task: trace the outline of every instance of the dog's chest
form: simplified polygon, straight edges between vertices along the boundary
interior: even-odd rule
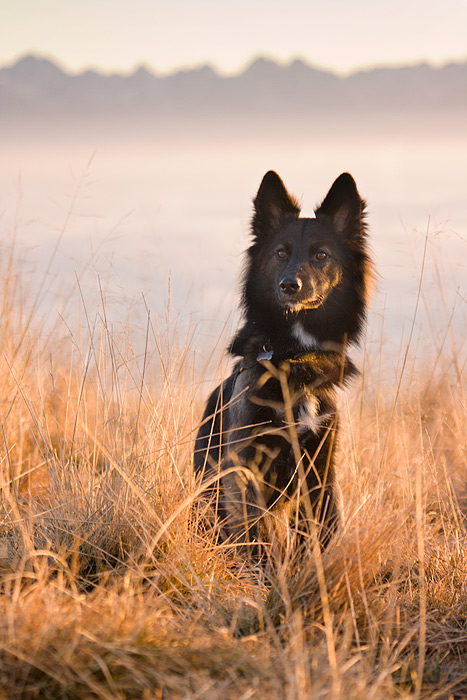
[[[248,426],[270,425],[268,432],[275,426],[281,433],[285,425],[292,428],[291,419],[293,417],[293,427],[299,438],[312,434],[318,437],[324,426],[328,425],[333,409],[328,393],[321,391],[317,394],[309,387],[318,380],[316,376],[303,375],[304,369],[297,365],[291,371],[286,382],[268,372],[264,366],[256,366],[240,372],[236,379],[233,394],[227,404],[228,416],[227,423],[230,430]]]
[[[308,395],[300,404],[297,411],[296,426],[298,437],[302,436],[311,431],[316,436],[321,430],[330,417],[330,412],[328,408],[323,408],[318,398],[313,395]]]

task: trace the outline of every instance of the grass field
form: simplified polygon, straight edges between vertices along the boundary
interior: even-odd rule
[[[204,398],[219,374],[212,359],[202,373],[193,369],[192,339],[178,340],[169,323],[148,321],[143,353],[133,351],[131,334],[113,330],[106,321],[105,300],[93,319],[85,315],[82,332],[64,332],[65,323],[47,333],[34,297],[21,282],[22,265],[14,249],[3,251],[0,288],[1,488],[0,523],[0,698],[101,699],[132,698],[312,699],[467,698],[467,507],[465,353],[448,335],[417,363],[403,346],[397,370],[388,369],[366,354],[360,379],[342,398],[339,470],[345,505],[344,526],[323,555],[310,543],[304,555],[279,538],[272,542],[266,566],[255,569],[236,556],[234,548],[217,540],[191,470],[193,441]]]

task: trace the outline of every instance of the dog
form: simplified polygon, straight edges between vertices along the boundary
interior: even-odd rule
[[[278,174],[270,170],[264,177],[255,198],[251,229],[253,242],[247,251],[242,284],[243,324],[231,342],[229,353],[237,358],[231,375],[209,395],[195,444],[194,466],[215,502],[223,533],[241,548],[260,546],[260,524],[280,506],[286,504],[288,521],[301,540],[311,531],[316,533],[321,547],[326,546],[340,522],[335,460],[338,426],[336,389],[358,372],[347,354],[347,346],[358,342],[365,322],[373,273],[372,261],[368,251],[365,205],[350,174],[344,173],[337,178],[312,218],[302,218],[298,201],[287,190]]]

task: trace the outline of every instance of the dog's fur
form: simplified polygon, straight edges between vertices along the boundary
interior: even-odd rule
[[[209,397],[195,447],[194,466],[217,496],[216,501],[224,532],[237,541],[251,544],[259,539],[259,523],[265,513],[281,502],[288,501],[298,533],[309,531],[311,522],[318,526],[321,544],[326,544],[338,521],[334,457],[338,424],[335,389],[357,371],[346,353],[346,345],[358,341],[365,318],[373,267],[366,248],[365,205],[350,174],[344,173],[336,180],[313,218],[301,218],[297,200],[289,194],[278,175],[270,170],[264,177],[255,199],[252,226],[253,243],[247,251],[243,285],[244,324],[234,338],[229,349],[231,354],[238,357],[232,373]]]

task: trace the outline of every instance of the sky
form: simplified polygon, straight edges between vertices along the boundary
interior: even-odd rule
[[[285,62],[301,57],[313,65],[343,74],[375,65],[398,65],[423,61],[438,65],[451,61],[467,61],[467,0],[234,0],[67,0],[0,0],[0,65],[9,65],[22,56],[33,53],[54,59],[73,73],[92,67],[105,72],[130,72],[142,64],[163,75],[185,67],[210,64],[222,74],[233,74],[242,70],[254,58],[261,55]]]

